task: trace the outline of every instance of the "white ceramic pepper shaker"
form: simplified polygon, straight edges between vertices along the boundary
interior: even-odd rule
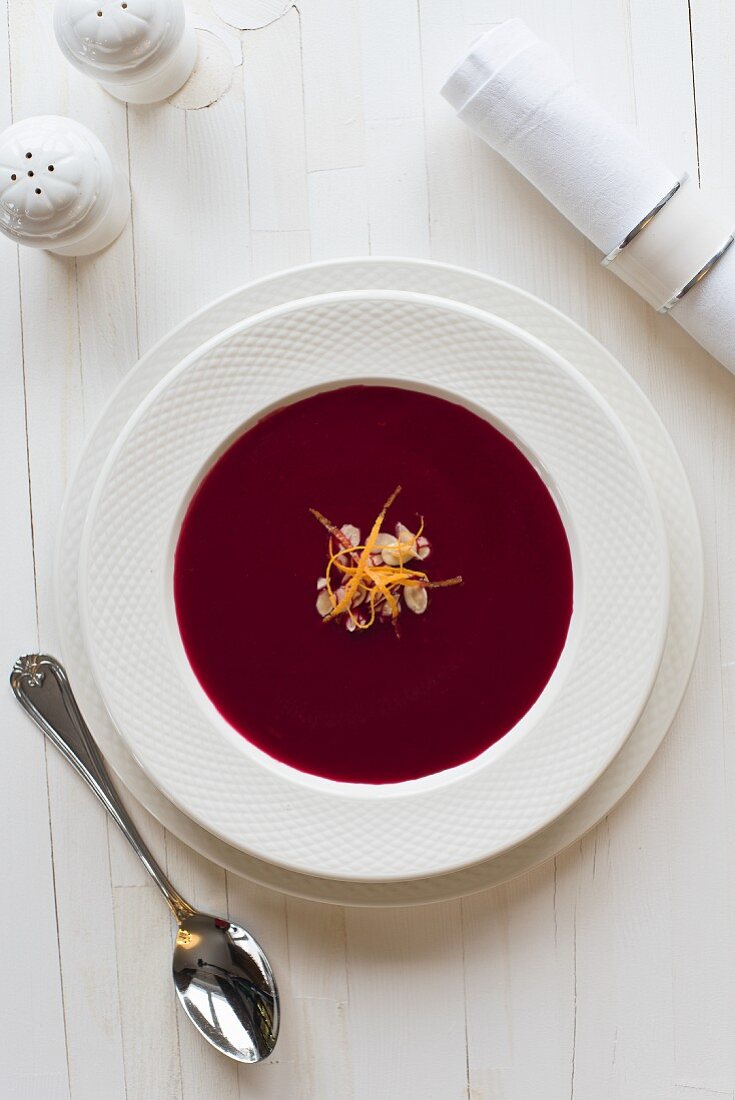
[[[69,256],[86,255],[99,251],[113,241],[124,228],[130,214],[130,193],[127,179],[115,169],[105,148],[93,133],[76,121],[61,116],[36,116],[17,122],[0,134],[0,231],[15,242]]]
[[[196,61],[198,45],[195,29],[187,20],[182,0],[56,0],[54,11],[54,30],[60,48],[72,65],[86,75],[95,79],[116,98],[133,103],[151,103],[165,99],[179,89],[189,77]]]

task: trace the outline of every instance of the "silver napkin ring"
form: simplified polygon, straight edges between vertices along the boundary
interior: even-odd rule
[[[696,181],[685,175],[670,190],[636,225],[625,238],[602,262],[655,309],[663,314],[669,312],[714,269],[735,242],[732,223],[703,198]]]
[[[697,274],[676,293],[660,308],[660,312],[667,313],[671,311],[685,296],[690,290],[706,277],[735,242],[735,235],[731,234],[723,245],[700,270]]]
[[[602,259],[601,264],[608,267],[621,253],[654,219],[680,189],[688,176],[684,175],[658,203],[643,217],[617,246]]]

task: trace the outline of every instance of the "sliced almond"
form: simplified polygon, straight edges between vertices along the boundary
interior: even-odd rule
[[[345,524],[340,529],[352,546],[359,546],[361,539],[361,534],[360,529],[353,525],[349,524]]]
[[[332,609],[332,600],[328,591],[324,588],[319,594],[316,603],[316,608],[319,614],[324,618]]]
[[[428,604],[428,594],[425,588],[418,586],[406,586],[403,593],[407,607],[416,614],[422,614],[426,611]]]
[[[345,624],[348,631],[353,632],[366,624],[368,620],[368,616],[364,608],[357,611],[353,611],[352,615],[347,615]]]
[[[388,536],[389,540],[383,545],[381,553],[382,560],[385,564],[396,567],[410,559],[412,555],[404,548],[399,548],[399,543],[397,539]]]
[[[424,535],[417,537],[416,544],[416,555],[420,560],[424,560],[431,554],[431,545],[428,539]]]
[[[396,537],[389,542],[383,549],[383,559],[386,564],[393,566],[398,566],[411,560],[416,556],[416,537],[403,523],[396,523]]]

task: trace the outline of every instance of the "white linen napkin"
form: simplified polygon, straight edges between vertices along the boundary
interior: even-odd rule
[[[492,29],[476,41],[448,78],[441,92],[464,122],[513,165],[607,256],[677,183],[678,176],[659,161],[632,134],[611,118],[583,89],[553,49],[538,39],[520,19],[512,19]],[[735,245],[709,274],[675,306],[671,315],[703,346],[735,373]]]

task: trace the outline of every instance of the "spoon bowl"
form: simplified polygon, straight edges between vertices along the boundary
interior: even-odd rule
[[[195,913],[180,918],[173,959],[173,975],[176,992],[183,1009],[204,1037],[221,1052],[238,1061],[255,1063],[269,1056],[275,1045],[279,1023],[278,992],[268,960],[260,947],[247,930],[234,923],[202,913]]]

